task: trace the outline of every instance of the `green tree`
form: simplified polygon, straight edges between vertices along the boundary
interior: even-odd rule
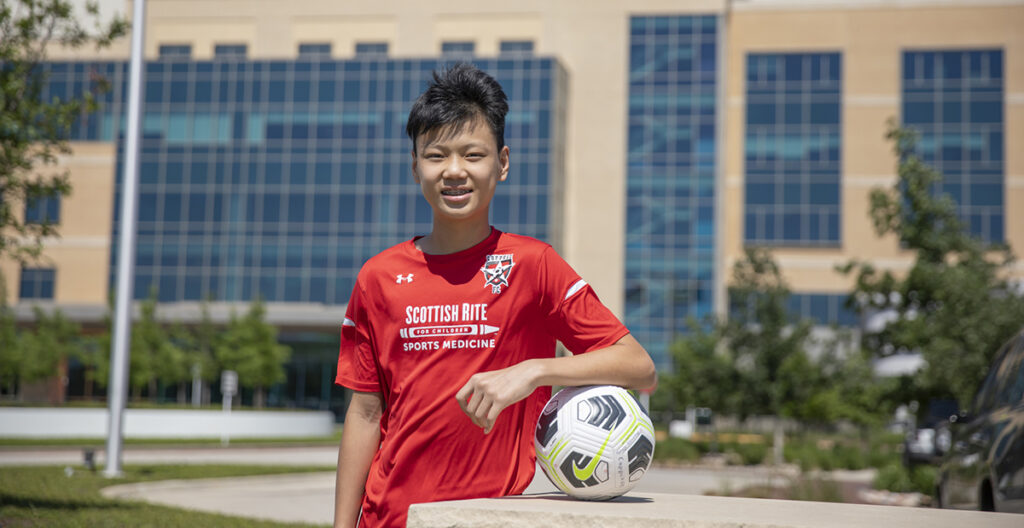
[[[22,361],[21,344],[13,312],[6,302],[5,283],[0,276],[0,393],[5,392],[13,397],[16,393],[17,383]]]
[[[238,318],[233,315],[226,331],[216,350],[217,359],[223,369],[237,371],[240,385],[254,390],[254,405],[260,409],[265,405],[265,391],[274,384],[285,381],[285,373],[283,365],[291,355],[291,348],[278,344],[276,327],[265,322],[265,308],[261,300],[254,300],[244,318]]]
[[[141,303],[139,320],[133,324],[131,339],[130,384],[133,390],[135,399],[141,399],[142,389],[146,388],[149,397],[155,401],[159,397],[158,388],[161,381],[172,384],[188,377],[188,367],[184,352],[174,341],[171,335],[156,318],[157,303],[156,292],[152,291],[149,297]]]
[[[790,291],[770,253],[764,249],[746,248],[744,259],[735,264],[729,301],[741,308],[732,314],[724,326],[723,335],[742,382],[740,415],[767,414],[777,417],[774,435],[775,461],[781,463],[784,438],[781,417],[800,418],[800,405],[812,396],[820,382],[820,376],[807,356],[805,349],[812,325],[807,321],[794,321],[785,307]]]
[[[829,424],[844,420],[860,427],[864,430],[881,425],[893,411],[889,396],[898,380],[881,379],[875,374],[871,359],[871,355],[857,345],[846,332],[836,329],[838,335],[824,343],[822,355],[817,359],[823,382],[803,405],[799,413],[804,421]]]
[[[84,397],[91,401],[95,388],[105,388],[109,382],[110,355],[111,345],[111,333],[114,305],[114,294],[112,290],[108,296],[107,309],[100,332],[85,339],[85,343],[79,350],[77,358],[84,368]]]
[[[758,414],[769,414],[777,416],[794,416],[794,402],[805,401],[810,385],[806,379],[811,374],[811,363],[806,356],[805,345],[810,334],[811,324],[806,321],[795,321],[785,308],[790,291],[770,253],[764,249],[748,248],[745,253],[745,259],[735,264],[729,301],[741,307],[730,316],[722,331],[733,360],[740,372],[744,384],[743,399],[739,410],[741,415]]]
[[[163,333],[155,319],[156,302],[152,296],[141,304],[140,316],[139,320],[133,323],[130,340],[129,376],[129,384],[132,394],[132,399],[139,402],[142,398],[143,389],[150,385],[151,380],[155,382],[156,371],[155,358],[155,350],[163,343]],[[108,334],[107,338],[108,344],[112,344],[113,336]]]
[[[71,3],[65,0],[6,0],[0,3],[0,136],[0,256],[23,260],[39,257],[42,238],[56,234],[55,226],[50,223],[24,222],[16,211],[17,204],[30,203],[43,198],[66,195],[70,192],[67,171],[56,166],[58,156],[71,152],[67,141],[69,127],[78,116],[96,109],[95,91],[105,89],[100,79],[84,93],[65,98],[41,99],[46,77],[39,65],[46,60],[47,47],[53,45],[75,48],[91,45],[101,48],[127,32],[127,22],[118,17],[105,26],[97,22],[93,28],[88,28],[75,19]],[[87,16],[95,21],[98,13],[97,3],[88,2]]]
[[[717,412],[734,414],[741,418],[753,415],[769,415],[808,422],[831,423],[842,418],[862,424],[876,423],[878,387],[869,363],[838,329],[834,329],[835,338],[812,339],[810,321],[796,319],[786,308],[791,293],[770,253],[765,249],[747,248],[744,258],[734,266],[729,300],[734,307],[728,319],[699,325],[691,322],[688,334],[672,346],[674,370],[662,376],[657,400],[662,404],[709,406]],[[780,460],[783,447],[781,419],[775,431],[775,457]],[[816,351],[813,358],[809,352],[813,347]]]
[[[109,330],[100,334],[84,338],[82,345],[78,350],[75,357],[82,365],[84,369],[83,375],[84,379],[83,395],[86,400],[93,400],[95,388],[105,388],[109,381],[109,365],[110,343]]]
[[[880,331],[865,335],[864,345],[878,357],[909,351],[921,352],[926,365],[915,381],[917,393],[925,397],[943,394],[957,398],[962,405],[969,403],[985,374],[999,346],[1024,325],[1024,296],[1007,281],[1015,256],[1006,245],[987,245],[970,235],[964,228],[949,197],[936,192],[942,176],[925,164],[915,152],[916,134],[891,122],[887,138],[892,141],[898,161],[898,180],[892,188],[872,190],[870,215],[878,236],[894,235],[905,249],[913,253],[914,263],[905,276],[878,270],[869,262],[852,261],[841,267],[840,271],[857,277],[853,300],[862,311],[891,313],[895,316]]]
[[[165,350],[165,354],[169,352],[174,356],[164,358],[173,364],[174,368],[166,372],[161,372],[159,379],[161,383],[176,386],[176,402],[180,404],[186,403],[188,382],[191,378],[192,374],[193,357],[195,353],[195,346],[192,332],[186,327],[176,321],[167,331],[171,347]]]
[[[722,327],[713,318],[703,324],[692,320],[688,324],[687,337],[677,341],[671,346],[672,363],[678,367],[670,372],[663,374],[659,386],[659,391],[672,405],[709,407],[717,413],[738,413],[740,408],[739,391],[734,389],[740,386],[739,372],[722,346]]]
[[[23,333],[20,340],[22,357],[19,379],[20,384],[50,378],[56,375],[60,363],[75,355],[80,345],[80,326],[66,318],[60,310],[56,309],[50,314],[37,306],[33,308],[36,323],[32,331]]]
[[[213,322],[209,312],[208,302],[203,302],[201,306],[201,318],[198,324],[192,330],[188,357],[193,378],[198,379],[201,393],[199,400],[204,403],[209,403],[209,392],[208,385],[217,379],[219,371],[215,354],[220,338],[220,329]]]

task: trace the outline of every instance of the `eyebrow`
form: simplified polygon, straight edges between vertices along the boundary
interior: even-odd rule
[[[434,141],[422,146],[422,150],[427,150],[431,148],[435,148],[443,150],[453,150],[451,147],[447,146],[447,143],[443,141]],[[486,148],[486,142],[474,141],[460,145],[460,148],[471,149],[475,149]]]

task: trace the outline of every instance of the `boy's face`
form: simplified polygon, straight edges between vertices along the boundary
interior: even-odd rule
[[[509,150],[507,146],[498,151],[495,137],[483,119],[477,116],[454,134],[447,130],[432,131],[417,137],[412,166],[414,179],[421,187],[421,191],[433,210],[435,220],[442,219],[451,221],[480,220],[487,223],[489,206],[498,182],[506,180],[509,167]]]

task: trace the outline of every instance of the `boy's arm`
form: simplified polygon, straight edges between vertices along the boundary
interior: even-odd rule
[[[379,447],[380,439],[380,422],[383,406],[383,399],[381,393],[354,392],[347,410],[340,444],[336,482],[336,497],[334,523],[334,528],[343,527],[350,528],[355,526],[358,520],[367,477],[372,459]]]
[[[654,364],[647,352],[631,335],[627,334],[610,346],[583,354],[556,358],[530,359],[504,369],[474,374],[455,395],[463,410],[475,424],[483,428],[488,434],[500,412],[505,408],[525,398],[540,386],[615,385],[635,389],[646,389],[654,386],[657,378]]]

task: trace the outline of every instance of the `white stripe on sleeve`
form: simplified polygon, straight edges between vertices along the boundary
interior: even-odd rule
[[[346,317],[345,317],[343,322],[343,326],[349,326],[354,327],[356,326],[355,322],[350,319]]]
[[[564,299],[568,299],[581,290],[587,285],[586,280],[580,279],[571,286],[567,292]]]

